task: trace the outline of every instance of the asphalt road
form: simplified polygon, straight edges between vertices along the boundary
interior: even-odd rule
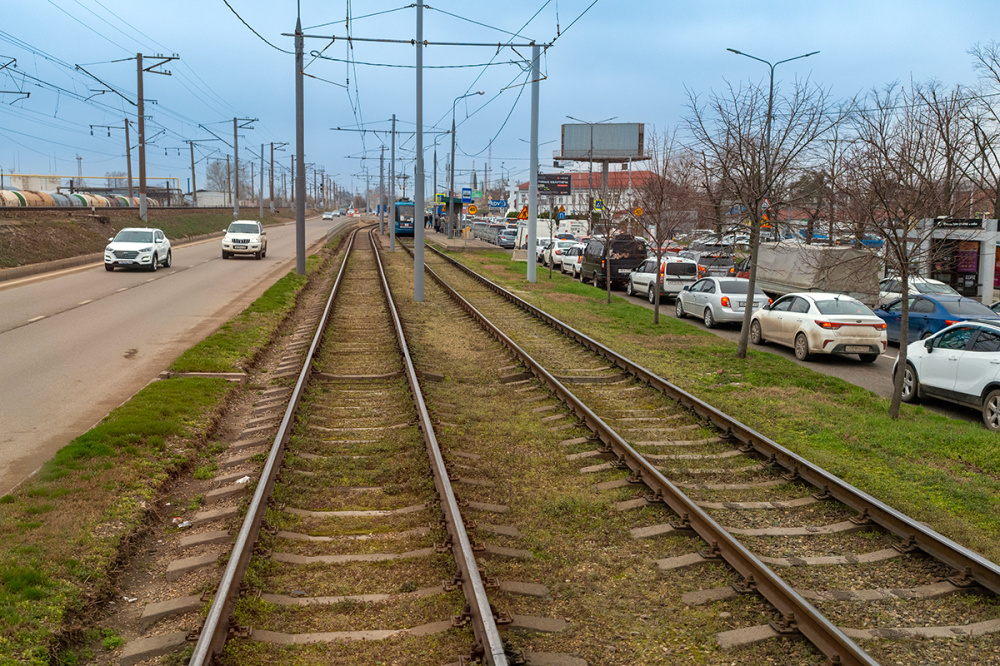
[[[295,268],[295,226],[291,223],[267,228],[268,250],[265,259],[239,258],[222,261],[219,238],[173,249],[173,267],[152,273],[139,270],[105,271],[102,263],[0,283],[0,496],[10,491],[61,448],[157,377],[177,356],[251,303],[280,277]],[[328,229],[343,222],[322,221],[319,217],[306,221],[306,246],[323,239]]]

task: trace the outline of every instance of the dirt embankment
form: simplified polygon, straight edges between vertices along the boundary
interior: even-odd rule
[[[186,209],[149,209],[147,225],[140,222],[136,208],[100,209],[72,208],[64,210],[34,210],[30,208],[0,208],[0,268],[8,268],[102,252],[109,238],[126,226],[147,226],[159,228],[173,241],[193,236],[222,231],[232,220],[232,212],[227,209],[198,210]],[[265,212],[264,225],[292,220],[294,216],[287,208],[272,216]],[[256,209],[241,217],[256,219]],[[316,211],[307,211],[308,216]]]

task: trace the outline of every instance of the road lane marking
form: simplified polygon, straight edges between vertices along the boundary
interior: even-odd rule
[[[154,281],[158,278],[150,278],[145,281],[147,283]]]
[[[123,287],[115,291],[118,293],[125,291],[129,289],[128,287]]]
[[[93,299],[88,299],[78,303],[78,305],[85,305],[90,303],[93,302]]]
[[[38,321],[47,317],[47,315],[42,315],[30,319],[29,318],[28,323],[33,323]]]

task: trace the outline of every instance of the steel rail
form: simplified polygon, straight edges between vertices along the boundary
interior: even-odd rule
[[[398,342],[404,356],[406,376],[417,406],[420,426],[431,462],[435,486],[445,515],[451,548],[462,578],[462,590],[465,597],[477,642],[477,650],[481,650],[490,666],[506,666],[508,662],[504,650],[503,642],[496,624],[470,541],[433,427],[423,396],[416,370],[410,354],[400,318],[382,265],[381,256],[373,237],[372,246],[376,255],[378,271],[391,313]]]
[[[638,474],[665,504],[681,517],[680,528],[692,530],[710,545],[710,550],[701,554],[707,558],[721,558],[745,578],[754,581],[756,590],[766,599],[807,639],[824,654],[842,664],[877,666],[877,662],[722,527],[633,448],[554,376],[452,288],[431,267],[425,266],[426,270],[438,284],[488,331],[507,347],[569,407],[634,474]]]
[[[340,287],[358,230],[352,232],[338,275],[326,304],[316,332],[310,345],[289,402],[273,442],[252,499],[236,540],[231,554],[189,662],[189,666],[208,666],[223,648],[229,633],[231,619],[240,594],[240,586],[249,565],[274,485],[280,470],[296,412],[305,386],[311,374],[313,357],[320,342]]]
[[[677,401],[745,445],[751,446],[766,458],[780,465],[824,493],[850,507],[874,523],[903,540],[908,549],[917,548],[956,570],[956,583],[965,584],[971,579],[990,592],[1000,595],[1000,566],[876,499],[863,491],[817,466],[732,417],[726,414],[525,301],[432,247],[434,252],[510,301],[551,326],[603,356],[622,369]]]

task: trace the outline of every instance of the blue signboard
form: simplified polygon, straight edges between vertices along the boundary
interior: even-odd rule
[[[567,214],[563,211],[559,211],[557,215],[559,220],[565,219],[566,215]]]
[[[489,199],[489,208],[507,209],[509,206],[508,201],[504,199]]]
[[[462,199],[463,203],[472,203],[472,188],[462,188]]]

